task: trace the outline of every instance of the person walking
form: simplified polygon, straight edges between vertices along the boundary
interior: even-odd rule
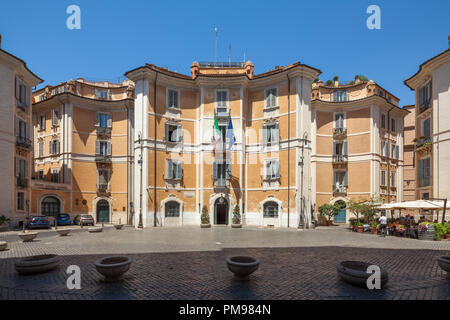
[[[384,213],[382,213],[380,219],[379,217],[380,229],[381,233],[382,232],[384,238],[386,236],[387,228],[387,219]]]

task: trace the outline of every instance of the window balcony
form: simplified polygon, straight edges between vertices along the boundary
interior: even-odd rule
[[[98,126],[96,129],[97,136],[110,137],[111,135],[111,128],[106,127],[102,127]]]
[[[17,136],[16,139],[16,146],[22,149],[29,151],[32,149],[32,143],[30,139],[23,137]]]
[[[217,188],[228,188],[228,180],[224,178],[219,178],[214,181],[214,187]]]
[[[21,176],[17,177],[17,187],[22,188],[27,188],[28,184],[28,179],[25,177],[19,177]]]
[[[216,107],[215,113],[218,119],[219,118],[228,118],[230,116],[230,112],[229,108],[225,107]]]
[[[424,103],[419,106],[419,113],[422,113],[431,108],[431,102],[429,101],[425,103]]]
[[[348,161],[348,156],[346,155],[333,155],[333,160],[332,158],[333,164],[346,164]]]
[[[333,185],[333,195],[336,196],[346,196],[347,194],[347,186],[341,185]]]
[[[333,135],[334,139],[341,140],[346,138],[347,134],[347,129],[345,128],[334,128]]]
[[[95,162],[100,163],[111,163],[111,157],[110,155],[96,154],[95,157]]]

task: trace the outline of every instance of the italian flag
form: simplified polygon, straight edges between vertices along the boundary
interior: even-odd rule
[[[219,127],[217,117],[215,113],[214,118],[213,136],[214,138],[214,152],[218,151],[217,150],[217,143],[221,138],[221,132]]]

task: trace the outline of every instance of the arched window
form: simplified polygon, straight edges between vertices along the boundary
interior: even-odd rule
[[[55,197],[49,196],[45,198],[44,198],[41,204],[41,214],[45,216],[55,216],[60,213],[60,200]]]
[[[279,209],[278,203],[271,201],[270,202],[266,202],[264,205],[264,216],[265,218],[269,218],[278,217],[278,207]]]
[[[180,215],[180,205],[179,203],[174,201],[170,201],[165,204],[165,216],[168,217],[179,217]]]

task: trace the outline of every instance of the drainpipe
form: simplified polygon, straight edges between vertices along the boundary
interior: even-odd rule
[[[157,225],[156,223],[157,215],[157,193],[156,195],[157,189],[157,154],[156,149],[157,135],[157,122],[156,117],[157,119],[156,113],[157,115],[156,108],[157,84],[158,72],[156,72],[156,75],[154,83],[154,105],[153,103],[154,109],[154,227],[158,226]]]
[[[391,185],[390,165],[391,159],[391,155],[390,157],[391,151],[391,144],[389,141],[388,145],[387,160],[388,165],[387,172],[387,179],[388,195],[388,199],[387,203],[390,203]],[[391,129],[390,112],[396,107],[394,106],[389,109],[387,113],[387,130],[389,138],[390,138],[391,133]]]

